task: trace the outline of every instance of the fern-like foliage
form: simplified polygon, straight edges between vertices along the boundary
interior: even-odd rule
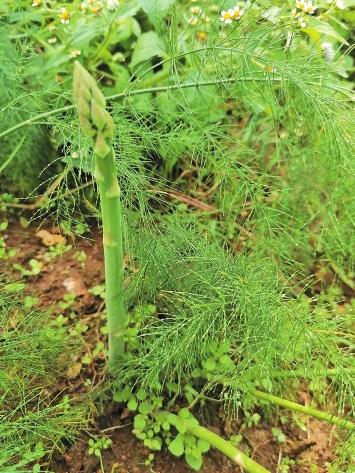
[[[9,190],[23,196],[33,191],[48,176],[48,172],[43,172],[49,165],[53,158],[48,134],[44,127],[37,125],[20,129],[2,140],[0,158],[1,182],[0,191]],[[9,34],[9,30],[0,24],[0,132],[5,130],[14,125],[31,117],[43,108],[42,101],[45,97],[44,93],[38,94],[34,91],[29,92],[25,83],[26,71],[26,47],[21,52],[11,40]]]
[[[352,377],[349,371],[353,365],[345,349],[340,349],[334,334],[338,330],[346,330],[341,320],[333,320],[313,311],[306,298],[295,299],[286,286],[279,282],[276,267],[271,260],[256,254],[234,256],[217,244],[209,242],[207,236],[180,222],[173,217],[169,217],[159,231],[149,230],[140,230],[133,226],[127,248],[132,258],[133,273],[129,277],[127,292],[127,305],[132,307],[144,303],[156,303],[157,315],[147,320],[140,333],[141,341],[138,349],[121,369],[118,379],[125,381],[135,379],[139,385],[158,391],[168,383],[188,379],[192,372],[201,366],[201,360],[207,359],[211,343],[229,347],[236,367],[226,374],[226,390],[231,393],[226,397],[236,400],[232,390],[244,391],[253,386],[262,386],[275,392],[287,386],[291,371],[295,372],[293,379],[304,376],[313,379],[326,379],[327,369],[336,368],[337,374],[335,384],[339,406],[343,408],[345,403],[352,405]],[[221,384],[221,377],[217,376],[210,384]]]
[[[61,358],[63,351],[69,348],[68,342],[64,340],[62,332],[48,326],[48,314],[32,308],[26,308],[17,293],[24,288],[22,283],[7,283],[1,282],[0,288],[0,469],[5,472],[28,471],[31,465],[53,450],[62,448],[64,439],[74,439],[78,428],[85,425],[88,411],[84,403],[73,405],[66,404],[50,396],[49,389],[64,362]]]

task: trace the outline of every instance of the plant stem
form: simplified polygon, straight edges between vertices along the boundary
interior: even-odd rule
[[[118,183],[112,139],[114,126],[112,118],[106,109],[106,100],[93,78],[77,61],[74,66],[73,85],[74,96],[76,103],[80,125],[85,135],[94,141],[95,169],[94,176],[97,182],[100,196],[103,232],[106,295],[105,299],[108,325],[109,341],[109,367],[111,371],[117,366],[124,352],[124,332],[127,316],[124,304],[123,291],[124,263],[122,241],[122,214],[119,183]]]
[[[151,87],[133,90],[128,90],[111,96],[107,96],[105,100],[114,101],[122,98],[141,95],[148,93],[167,92],[180,89],[195,88],[221,84],[226,84],[235,83],[239,81],[247,81],[258,82],[262,81],[267,82],[271,80],[276,81],[280,81],[280,78],[264,79],[252,78],[245,77],[247,78],[231,78],[219,80],[215,80],[176,84],[165,86]],[[0,139],[26,126],[34,125],[40,120],[46,119],[57,114],[70,111],[74,109],[75,105],[68,105],[63,107],[62,107],[45,112],[23,121],[7,129],[0,133]]]
[[[348,420],[340,418],[331,414],[319,410],[309,406],[305,406],[270,394],[260,391],[254,389],[249,391],[253,395],[258,398],[271,403],[276,404],[287,409],[306,414],[320,420],[326,421],[332,424],[352,431],[355,427],[354,423]]]
[[[113,148],[105,158],[95,155],[96,169],[96,176],[100,196],[103,232],[105,270],[106,306],[108,326],[109,342],[109,364],[111,369],[116,366],[124,351],[124,338],[123,333],[127,316],[123,300],[124,261],[122,243],[122,215],[119,186],[117,179]]]
[[[233,463],[241,467],[246,473],[270,473],[269,471],[246,455],[240,450],[233,446],[231,442],[224,439],[220,436],[211,431],[206,428],[196,424],[195,422],[191,422],[191,419],[183,419],[183,422],[186,430],[198,438],[206,441],[214,448],[218,450],[232,460]],[[181,423],[182,419],[176,415],[166,412],[169,422],[173,425]]]
[[[269,376],[271,379],[294,378],[299,378],[310,379],[320,377],[334,377],[340,374],[355,374],[355,367],[350,367],[344,368],[339,369],[335,368],[325,369],[322,371],[313,372],[306,374],[304,370],[300,369],[296,370],[281,370],[278,372],[271,372]],[[348,344],[350,347],[354,347],[350,342],[344,339],[336,339],[344,344]]]

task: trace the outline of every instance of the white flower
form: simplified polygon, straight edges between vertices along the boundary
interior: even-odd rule
[[[189,20],[189,24],[192,26],[196,26],[198,23],[198,18],[196,17],[191,17]]]
[[[60,20],[62,24],[68,24],[70,20],[70,15],[67,9],[66,8],[62,8],[59,15]]]
[[[233,22],[233,18],[234,10],[232,9],[230,9],[226,11],[224,9],[221,13],[221,17],[220,20],[226,24],[230,24]]]
[[[296,0],[296,8],[305,12],[309,14],[313,14],[317,8],[313,3],[312,1]]]
[[[245,12],[237,5],[233,8],[228,10],[224,10],[221,12],[221,16],[220,20],[226,24],[230,24],[235,20],[239,20]]]
[[[119,1],[117,0],[106,0],[106,6],[108,10],[112,11],[116,9],[119,5]]]
[[[238,20],[243,16],[244,12],[239,6],[235,6],[233,9],[233,18],[234,20]]]

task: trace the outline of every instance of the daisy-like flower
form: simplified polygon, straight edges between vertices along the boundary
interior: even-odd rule
[[[296,8],[309,14],[313,14],[317,8],[313,3],[312,1],[296,0]]]
[[[242,17],[244,13],[243,9],[241,9],[237,4],[233,9],[233,18],[234,20],[238,20]]]
[[[196,26],[198,23],[198,18],[194,16],[190,18],[189,21],[189,25],[194,26]]]
[[[238,20],[243,16],[244,12],[237,4],[235,7],[226,11],[225,10],[221,12],[221,21],[225,23],[226,24],[231,24],[234,20]]]
[[[221,12],[221,16],[220,20],[226,24],[230,24],[233,22],[234,16],[233,18],[234,12],[233,8],[228,10],[224,10]]]
[[[112,11],[116,9],[119,5],[119,1],[117,0],[106,0],[106,6],[108,10]]]
[[[41,5],[42,1],[43,0],[33,0],[32,5],[32,7],[37,7]]]
[[[62,8],[59,15],[60,20],[62,24],[68,24],[70,20],[70,16],[69,12],[66,8]]]

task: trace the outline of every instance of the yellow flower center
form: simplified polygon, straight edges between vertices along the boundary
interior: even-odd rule
[[[228,12],[226,12],[223,14],[223,18],[224,20],[233,19],[233,17],[231,13],[227,11]]]

